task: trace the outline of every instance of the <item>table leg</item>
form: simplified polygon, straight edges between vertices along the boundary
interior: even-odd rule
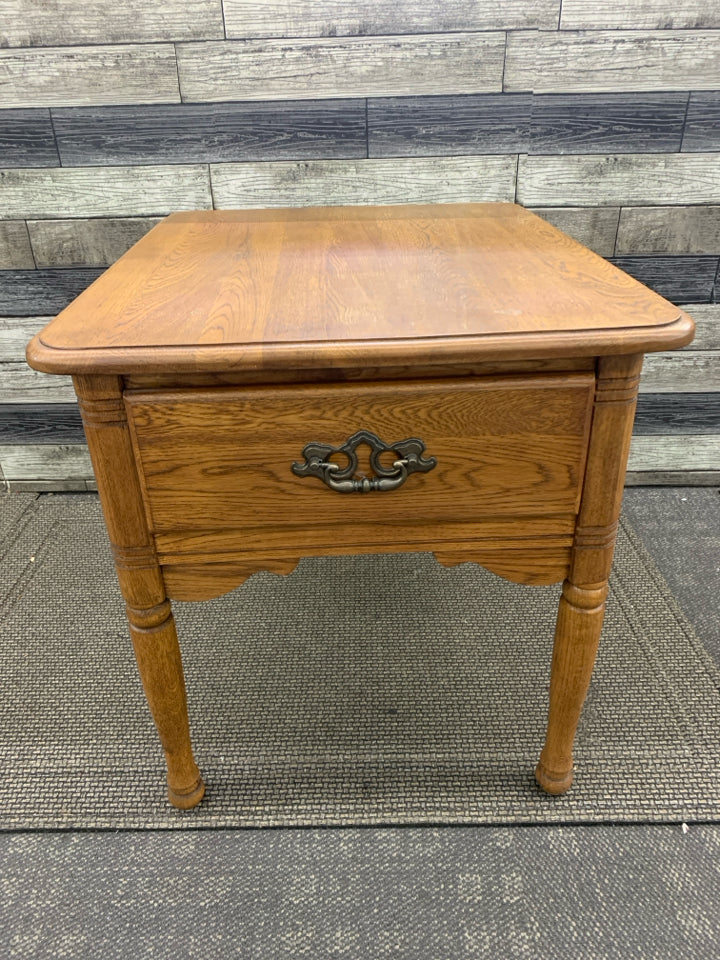
[[[147,699],[165,754],[167,766],[168,798],[173,805],[182,809],[188,809],[198,804],[204,795],[205,787],[193,755],[190,737],[184,677],[179,644],[170,602],[166,600],[157,605],[146,609],[127,608],[128,618],[137,664]]]
[[[643,356],[599,357],[595,400],[585,477],[568,576],[564,584],[557,619],[551,671],[549,712],[546,739],[535,774],[538,784],[548,793],[561,794],[571,786],[573,778],[573,744],[580,715],[592,674],[601,633],[622,497]]]
[[[190,738],[183,670],[175,626],[145,509],[122,393],[122,383],[119,377],[87,375],[73,378],[114,557],[120,588],[124,598],[137,662],[146,695],[166,756],[169,801],[177,807],[185,809],[200,803],[205,788],[193,756]]]

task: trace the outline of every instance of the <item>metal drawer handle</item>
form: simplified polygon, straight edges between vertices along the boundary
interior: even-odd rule
[[[403,484],[411,473],[431,471],[438,463],[435,457],[423,457],[426,445],[418,438],[411,438],[389,445],[384,443],[377,435],[365,430],[359,430],[341,446],[337,447],[318,442],[310,442],[303,449],[304,463],[296,462],[292,464],[292,472],[300,477],[313,476],[319,478],[331,489],[340,493],[360,493],[395,490]],[[371,448],[370,461],[376,476],[371,478],[364,477],[354,479],[358,466],[357,447],[364,443]],[[380,455],[389,451],[398,456],[391,467],[385,467],[380,461]],[[348,465],[344,467],[329,461],[330,456],[339,453],[348,457]]]

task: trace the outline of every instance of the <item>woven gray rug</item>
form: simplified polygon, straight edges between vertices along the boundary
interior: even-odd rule
[[[0,653],[0,827],[7,829],[185,828],[373,824],[503,824],[720,820],[720,674],[689,627],[640,541],[626,523],[622,528],[600,654],[577,738],[575,786],[565,797],[550,798],[535,788],[532,773],[543,739],[553,627],[559,588],[529,588],[510,584],[471,564],[446,571],[425,554],[305,560],[289,578],[260,573],[227,597],[200,604],[176,604],[195,750],[209,789],[204,803],[194,811],[180,813],[164,800],[164,763],[137,677],[98,503],[92,495],[56,496],[0,498],[0,527],[5,534],[0,591],[2,634]]]

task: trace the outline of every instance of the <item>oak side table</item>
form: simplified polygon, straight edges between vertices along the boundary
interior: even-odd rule
[[[572,783],[574,737],[599,642],[643,354],[685,345],[693,337],[693,322],[685,313],[531,213],[511,203],[178,213],[163,220],[31,341],[26,356],[34,369],[73,376],[144,689],[165,751],[170,802],[186,809],[199,803],[205,790],[191,747],[181,658],[170,601],[210,599],[234,588],[258,569],[289,574],[302,556],[429,550],[446,566],[473,561],[510,580],[527,584],[563,583],[554,644],[546,741],[536,771],[537,782],[552,795],[564,792]]]

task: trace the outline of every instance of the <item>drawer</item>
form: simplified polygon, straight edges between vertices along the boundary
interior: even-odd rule
[[[182,556],[219,558],[254,551],[332,552],[333,545],[347,549],[349,545],[423,549],[423,543],[468,540],[490,530],[499,538],[508,519],[514,521],[513,531],[541,535],[562,530],[567,536],[579,504],[594,390],[593,373],[435,381],[188,390],[126,391],[125,398],[149,521],[162,561]],[[306,444],[321,443],[338,449],[361,430],[370,432],[390,447],[410,437],[421,440],[433,469],[411,472],[400,486],[366,492],[339,493],[315,475],[298,476]],[[360,442],[356,478],[373,477],[369,446]],[[379,463],[392,471],[397,452],[379,453]],[[339,453],[329,459],[344,467],[349,459]]]

